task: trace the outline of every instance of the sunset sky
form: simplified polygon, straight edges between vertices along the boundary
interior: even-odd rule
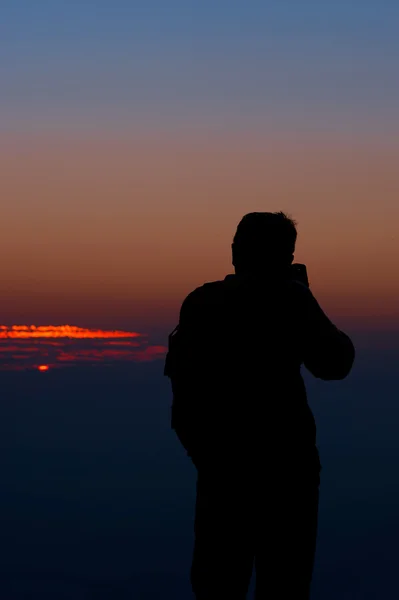
[[[334,324],[348,334],[355,347],[354,367],[344,381],[322,381],[301,365],[308,405],[315,419],[321,472],[317,551],[311,592],[315,599],[360,598],[367,600],[398,598],[399,526],[399,435],[399,0],[0,0],[0,392],[1,487],[0,600],[79,598],[171,598],[181,600],[191,598],[190,579],[197,472],[171,426],[173,388],[163,369],[169,334],[176,327],[182,302],[193,289],[232,273],[231,246],[238,222],[249,211],[284,211],[298,223],[298,236],[294,262],[306,263],[311,291]],[[264,363],[264,387],[255,392],[265,416],[256,421],[260,463],[268,474],[292,446],[290,435],[294,400],[283,392],[271,397],[267,385],[270,364]],[[221,477],[237,452],[228,442],[214,462]],[[256,350],[238,334],[233,347],[260,365]],[[298,462],[287,460],[283,478],[288,481]],[[240,409],[256,406],[243,394]],[[236,430],[238,449],[248,435]],[[284,418],[275,420],[277,400]],[[270,446],[270,433],[282,443]],[[220,395],[224,410],[231,398]],[[303,434],[298,420],[295,439]]]
[[[118,2],[86,0],[30,2],[15,0],[3,3],[0,30],[2,52],[0,113],[1,267],[1,325],[69,325],[107,330],[122,329],[147,334],[154,345],[165,343],[164,334],[174,326],[183,297],[196,286],[231,272],[230,243],[241,215],[254,210],[284,210],[297,220],[299,233],[295,261],[307,263],[311,287],[323,307],[337,323],[351,327],[399,329],[399,170],[399,143],[398,4],[393,2],[357,2],[237,2],[230,0]]]

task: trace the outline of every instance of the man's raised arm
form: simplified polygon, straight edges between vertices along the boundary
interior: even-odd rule
[[[341,380],[348,376],[353,366],[355,355],[355,348],[349,336],[335,326],[323,311],[310,289],[302,287],[303,295],[304,341],[304,365],[315,377],[324,380]]]

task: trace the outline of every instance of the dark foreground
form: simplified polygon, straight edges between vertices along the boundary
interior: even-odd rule
[[[40,599],[185,600],[191,597],[188,575],[191,559],[195,472],[169,428],[170,393],[167,381],[162,376],[162,362],[148,364],[26,373],[0,373],[0,412],[1,476],[0,599],[5,600]],[[399,481],[396,474],[399,457],[399,376],[396,367],[399,356],[399,336],[389,337],[389,352],[353,335],[360,345],[357,366],[345,382],[324,383],[305,375],[311,405],[318,423],[320,456],[323,468],[321,475],[319,537],[313,587],[313,600],[395,600],[399,595],[396,571],[399,558],[397,543],[399,535]]]

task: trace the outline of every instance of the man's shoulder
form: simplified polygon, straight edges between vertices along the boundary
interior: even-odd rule
[[[227,275],[224,279],[206,282],[191,291],[186,297],[183,303],[184,306],[191,307],[217,302],[224,299],[227,292],[227,294],[239,285],[240,283],[234,275]],[[293,299],[298,302],[305,302],[309,300],[313,295],[309,287],[300,281],[288,279],[282,282],[283,285]]]
[[[223,281],[214,281],[210,282],[207,282],[191,291],[186,297],[181,306],[179,323],[198,322],[203,319],[207,319],[212,312],[214,306],[222,296],[221,292]]]
[[[183,304],[198,304],[205,303],[210,300],[216,298],[222,294],[224,286],[224,280],[216,280],[214,281],[206,282],[200,286],[191,291],[186,297]]]

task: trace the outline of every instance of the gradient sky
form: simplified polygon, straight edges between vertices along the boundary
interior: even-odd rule
[[[392,1],[307,2],[210,0],[106,1],[11,0],[3,2],[0,29],[1,66],[0,129],[1,256],[2,324],[74,324],[82,327],[123,328],[138,332],[165,331],[174,325],[182,299],[193,287],[231,272],[230,243],[241,215],[252,210],[285,210],[298,221],[299,235],[295,260],[307,263],[311,285],[322,306],[337,322],[399,329],[399,239],[397,231],[399,212],[398,134],[399,98],[399,3]]]

